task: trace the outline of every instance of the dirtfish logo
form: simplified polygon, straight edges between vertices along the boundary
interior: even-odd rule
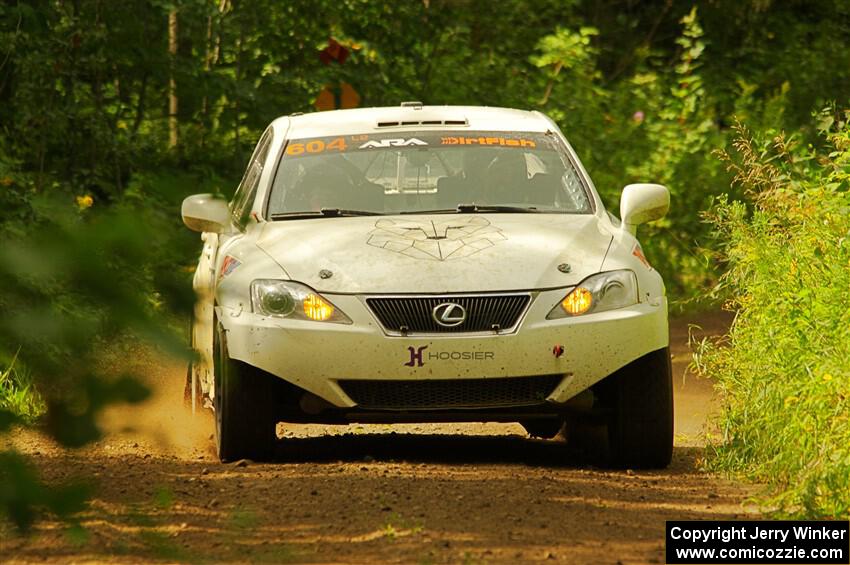
[[[370,140],[359,146],[359,149],[382,148],[412,146],[424,146],[429,144],[416,138],[405,139],[403,138],[388,138],[390,139],[374,140]]]

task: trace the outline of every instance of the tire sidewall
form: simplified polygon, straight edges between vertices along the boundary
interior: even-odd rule
[[[214,343],[214,416],[216,447],[217,453],[221,459],[226,459],[227,446],[226,441],[226,431],[227,419],[224,414],[227,408],[227,384],[228,377],[227,372],[228,360],[224,330],[216,320],[215,324]]]

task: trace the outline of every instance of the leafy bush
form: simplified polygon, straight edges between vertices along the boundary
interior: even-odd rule
[[[833,129],[826,135],[832,150],[825,156],[780,135],[769,145],[752,140],[748,132],[739,126],[735,157],[724,156],[746,194],[745,202],[720,198],[708,217],[723,243],[722,256],[729,268],[721,280],[737,314],[725,343],[703,343],[695,359],[701,373],[716,378],[721,395],[720,436],[712,440],[711,468],[741,473],[770,487],[763,504],[785,515],[815,517],[846,517],[850,512],[850,343],[850,145],[849,112],[840,121],[824,114],[820,124]]]

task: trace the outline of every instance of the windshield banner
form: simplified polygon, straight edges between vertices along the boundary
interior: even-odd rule
[[[451,147],[496,147],[543,150],[555,150],[559,144],[555,135],[535,132],[442,132],[427,131],[423,132],[383,132],[376,134],[362,134],[342,136],[319,137],[289,140],[284,153],[289,157],[298,157],[332,153],[371,151],[383,149],[423,148],[434,147],[446,148]]]

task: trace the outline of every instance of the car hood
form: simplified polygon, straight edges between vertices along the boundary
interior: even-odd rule
[[[435,215],[325,218],[278,221],[264,224],[256,244],[270,256],[295,280],[326,293],[447,293],[525,290],[570,286],[599,270],[613,237],[595,215],[538,214],[437,214]]]

